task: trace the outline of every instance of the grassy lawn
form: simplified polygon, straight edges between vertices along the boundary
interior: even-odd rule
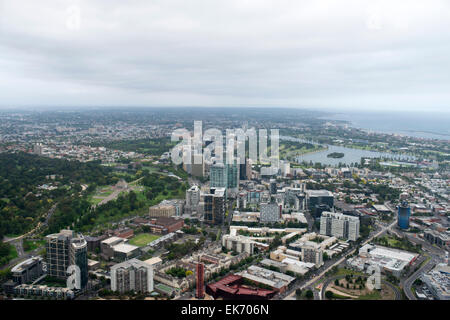
[[[24,240],[23,243],[23,247],[25,252],[29,252],[34,250],[40,247],[44,246],[45,242],[44,240],[33,241],[29,240]]]
[[[358,299],[359,300],[379,300],[381,299],[381,295],[379,291],[375,290],[373,292],[363,295],[359,296]]]
[[[101,186],[96,189],[96,191],[88,196],[88,200],[91,204],[96,205],[114,192],[111,186]]]
[[[10,247],[9,256],[8,256],[10,260],[14,259],[18,257],[18,254],[16,249],[14,245],[10,245]]]
[[[95,205],[99,204],[102,200],[105,200],[101,198],[90,198],[89,201],[91,204]]]
[[[366,275],[362,272],[360,272],[348,269],[343,268],[339,268],[337,272],[338,273],[333,274],[333,276],[344,275],[359,275],[361,276]]]
[[[141,247],[146,245],[151,242],[159,238],[160,236],[150,234],[146,233],[142,233],[137,235],[136,236],[129,240],[129,244],[134,245]]]
[[[353,298],[349,297],[335,293],[333,291],[333,299],[338,299],[349,300]]]
[[[7,256],[0,257],[0,265],[2,265],[6,264],[10,261],[18,257],[17,251],[14,245],[7,244],[5,244],[9,246],[9,252]]]

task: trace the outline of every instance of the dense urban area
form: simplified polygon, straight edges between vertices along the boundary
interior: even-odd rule
[[[448,257],[450,242],[449,220],[450,140],[422,138],[369,131],[352,127],[349,122],[324,119],[325,113],[291,109],[245,109],[207,108],[95,109],[68,111],[0,111],[0,299],[91,300],[233,299],[288,300],[450,300],[450,267]],[[174,130],[184,128],[194,135],[194,121],[202,121],[204,131],[215,128],[224,133],[228,129],[254,129],[279,130],[279,162],[277,168],[259,158],[255,161],[248,155],[229,164],[213,151],[209,160],[175,165],[171,154],[179,141],[171,141]],[[212,142],[205,135],[201,145],[206,149]],[[234,153],[239,143],[234,140],[231,144]]]

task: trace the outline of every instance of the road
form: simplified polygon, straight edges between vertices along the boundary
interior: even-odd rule
[[[13,244],[19,240],[21,240],[26,237],[30,236],[35,232],[39,230],[42,226],[47,226],[50,218],[54,212],[57,206],[57,203],[55,203],[47,212],[45,221],[41,223],[39,221],[35,228],[24,234],[14,238],[6,238],[2,241],[5,242],[11,243]]]
[[[22,255],[20,255],[16,258],[10,261],[8,264],[1,266],[0,270],[2,270],[10,268],[20,263],[33,256],[39,255],[38,254],[40,250],[41,252],[42,248],[43,247],[39,247],[29,252],[24,252],[23,249],[23,245],[22,248]],[[20,242],[22,242],[22,239],[20,239]],[[19,250],[18,253],[19,255]]]
[[[421,274],[429,272],[435,265],[435,263],[434,258],[429,259],[424,265],[415,272],[407,279],[405,281],[403,287],[404,292],[408,299],[409,300],[417,300],[417,298],[415,294],[414,294],[412,290],[412,286],[415,280],[420,277]]]
[[[321,273],[305,283],[305,284],[301,285],[299,288],[303,290],[307,287],[315,287],[315,283],[319,281],[325,274],[335,266],[337,266],[346,260],[348,256],[352,255],[355,251],[357,249],[353,249],[347,253],[341,258],[334,263],[325,268]],[[362,243],[361,242],[361,246],[362,246],[368,243],[373,239],[381,235],[394,226],[397,222],[396,218],[392,223],[386,226],[383,226],[380,231],[372,235]],[[297,288],[294,288],[291,293],[290,293],[283,299],[288,300],[288,297],[291,297],[295,295],[295,289]]]
[[[9,268],[37,254],[42,248],[38,248],[28,253],[25,252],[23,248],[23,239],[32,235],[43,227],[47,226],[49,220],[55,211],[58,203],[56,203],[46,212],[46,218],[43,223],[39,222],[37,226],[28,232],[20,236],[13,238],[7,238],[2,241],[15,245],[18,257],[12,260],[7,264],[1,267],[4,269]]]

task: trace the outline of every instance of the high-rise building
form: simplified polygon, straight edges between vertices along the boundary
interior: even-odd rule
[[[249,179],[247,175],[247,158],[244,158],[242,162],[244,162],[239,164],[239,179],[242,180],[247,180]]]
[[[200,191],[199,187],[195,185],[190,188],[186,191],[186,209],[192,212],[193,211],[197,211],[198,206],[200,201]]]
[[[204,194],[204,206],[203,210],[204,216],[204,221],[208,223],[219,224],[223,222],[225,214],[225,196],[226,188],[211,188],[209,194]]]
[[[400,196],[400,205],[397,207],[398,211],[398,227],[402,229],[408,229],[409,227],[409,222],[411,211],[409,204],[406,199],[408,195],[406,193],[402,193]]]
[[[204,283],[204,264],[199,262],[198,262],[196,266],[196,275],[197,279],[196,284],[196,298],[200,299],[204,298],[205,294]]]
[[[358,217],[351,216],[340,213],[330,212],[323,212],[320,221],[320,234],[329,236],[333,236],[354,241],[359,237],[359,232],[360,222]]]
[[[309,241],[308,242],[304,244],[301,246],[302,260],[303,262],[314,263],[316,267],[319,267],[323,265],[323,250],[322,250],[320,245]]]
[[[80,271],[79,278],[81,287],[76,289],[84,288],[86,286],[88,279],[87,242],[81,234],[76,235],[72,230],[61,230],[60,233],[52,234],[46,236],[47,271],[47,275],[61,279],[68,279],[68,269],[70,265],[77,265]]]
[[[191,171],[191,175],[194,176],[199,177],[203,177],[205,172],[205,168],[202,154],[196,155],[192,152]]]
[[[219,164],[215,164],[210,167],[210,186],[211,188],[215,187],[220,188],[226,188],[228,184],[227,179],[228,178],[227,171],[227,167],[222,163],[217,163]]]
[[[251,180],[253,178],[252,175],[252,163],[251,159],[246,159],[246,174],[247,180]]]
[[[239,187],[239,168],[240,168],[235,160],[233,164],[227,164],[226,166],[227,184],[226,186],[228,190],[233,190],[231,191],[237,192]]]
[[[42,143],[37,143],[33,145],[33,153],[38,155],[42,155],[43,148]]]
[[[270,179],[270,182],[269,187],[270,193],[271,195],[275,195],[277,192],[277,183],[275,179]]]
[[[111,267],[111,290],[120,292],[121,293],[132,291],[140,293],[147,293],[153,291],[153,267],[146,263],[135,258],[122,262]]]

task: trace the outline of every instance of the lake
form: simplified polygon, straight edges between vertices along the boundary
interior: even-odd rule
[[[352,163],[360,163],[361,158],[383,158],[406,161],[411,160],[415,160],[415,157],[407,155],[389,153],[385,153],[374,151],[363,150],[344,147],[331,145],[324,145],[328,146],[328,150],[319,151],[317,152],[304,154],[296,157],[295,160],[298,164],[304,161],[308,162],[312,161],[314,163],[319,162],[322,164],[335,166],[341,163],[348,165]],[[292,141],[315,144],[319,143],[312,141],[308,141],[303,139],[287,136],[280,136],[280,140]],[[327,155],[333,152],[345,153],[343,158],[328,158]]]

